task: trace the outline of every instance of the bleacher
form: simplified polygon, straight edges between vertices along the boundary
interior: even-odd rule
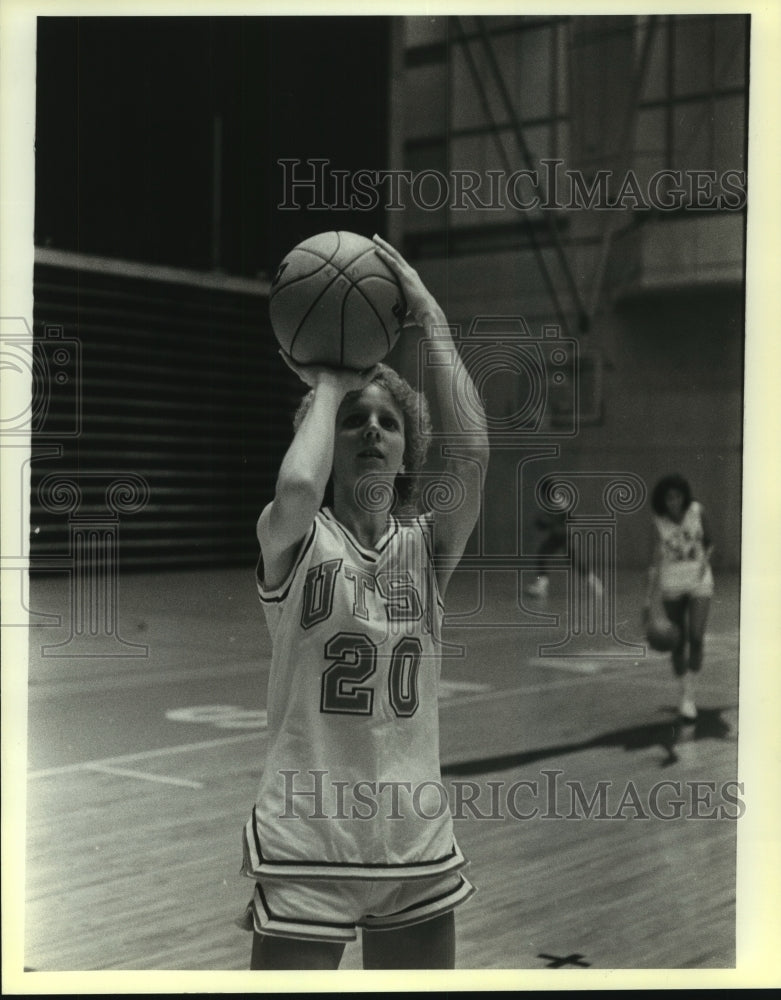
[[[31,464],[31,566],[69,555],[71,524],[116,523],[121,567],[145,569],[252,563],[256,557],[253,527],[261,506],[270,498],[276,470],[291,433],[291,416],[302,387],[280,361],[268,319],[268,283],[112,261],[39,248],[34,271],[34,329],[35,351],[33,460]]]

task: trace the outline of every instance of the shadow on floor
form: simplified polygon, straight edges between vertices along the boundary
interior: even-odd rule
[[[688,722],[677,716],[674,709],[662,709],[673,715],[671,719],[610,731],[580,742],[567,743],[541,748],[447,764],[442,767],[443,777],[450,777],[480,774],[514,768],[541,760],[601,747],[617,747],[629,752],[658,746],[664,754],[659,766],[668,767],[679,759],[676,748],[679,743],[709,739],[735,740],[735,732],[721,714],[730,709],[725,707],[699,710],[696,722]]]

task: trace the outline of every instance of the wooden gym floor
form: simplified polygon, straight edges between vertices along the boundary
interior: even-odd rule
[[[478,892],[456,911],[458,970],[474,970],[480,988],[501,973],[508,988],[561,984],[569,972],[585,983],[600,972],[600,989],[628,985],[645,970],[679,970],[728,970],[736,968],[736,839],[750,807],[738,768],[739,580],[720,574],[709,624],[696,725],[680,726],[675,712],[676,692],[666,655],[616,656],[616,640],[639,644],[640,573],[618,578],[615,634],[590,636],[574,657],[539,649],[560,640],[567,625],[563,578],[554,575],[551,597],[519,607],[513,584],[486,589],[484,607],[476,611],[474,579],[457,576],[448,604],[453,655],[445,659],[440,717],[443,772],[452,793],[475,796],[476,809],[455,810],[456,833]],[[247,971],[251,937],[233,924],[250,895],[251,882],[239,875],[241,830],[253,800],[265,745],[263,709],[270,647],[249,570],[123,576],[111,630],[73,641],[68,578],[49,577],[31,582],[23,934],[24,993],[58,973],[58,992],[89,992],[90,975],[141,972],[142,991],[178,992],[196,971],[203,990],[214,976]],[[340,970],[360,970],[360,941],[347,946]]]

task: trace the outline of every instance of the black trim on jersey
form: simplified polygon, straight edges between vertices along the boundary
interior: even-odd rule
[[[379,540],[377,547],[373,549],[364,547],[352,534],[334,515],[330,508],[325,507],[321,512],[326,520],[338,528],[355,551],[367,562],[375,563],[398,532],[398,523],[395,517],[391,515],[391,523]]]
[[[262,603],[274,604],[283,602],[286,598],[301,564],[314,541],[316,530],[315,522],[313,522],[308,535],[304,542],[291,570],[286,579],[276,588],[267,588],[263,582],[261,574],[262,566],[262,550],[256,567],[256,581],[259,597]]]
[[[334,869],[338,870],[347,868],[373,870],[381,869],[391,871],[395,869],[420,869],[443,864],[454,858],[458,857],[460,853],[453,841],[450,851],[442,857],[423,861],[391,862],[345,862],[299,859],[272,860],[264,856],[261,848],[257,826],[257,805],[254,805],[252,811],[252,828],[254,842],[260,866],[277,867],[281,869],[305,867],[317,867],[325,870]],[[261,871],[253,877],[260,878],[264,877]],[[340,877],[335,873],[334,878]]]
[[[415,520],[421,531],[423,538],[425,547],[429,558],[429,567],[433,584],[434,594],[436,600],[441,610],[444,612],[445,606],[440,590],[435,567],[435,559],[433,551],[431,537],[434,527],[432,514],[427,522],[425,519],[426,515],[418,515]]]

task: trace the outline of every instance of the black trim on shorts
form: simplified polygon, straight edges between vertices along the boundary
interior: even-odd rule
[[[459,852],[454,841],[449,852],[445,855],[435,859],[413,862],[378,863],[297,859],[287,859],[273,860],[264,856],[260,844],[257,820],[257,805],[252,806],[252,829],[254,842],[260,866],[273,868],[293,870],[301,867],[322,869],[324,874],[320,876],[316,875],[300,874],[294,871],[293,874],[301,878],[331,877],[336,878],[342,877],[359,879],[369,877],[362,874],[351,876],[339,876],[337,872],[341,869],[357,869],[369,872],[379,870],[391,872],[395,870],[411,870],[425,872],[427,868],[444,864],[453,859],[458,859]],[[252,878],[274,877],[267,871],[250,874]],[[336,870],[337,874],[330,876],[329,870]],[[453,867],[453,873],[464,863]]]
[[[273,911],[268,903],[260,881],[256,881],[256,889],[267,916],[272,920],[285,924],[296,924],[335,928],[340,929],[354,930],[356,925],[353,921],[341,922],[287,917],[281,916]]]
[[[437,903],[461,891],[465,881],[462,876],[459,876],[460,880],[459,884],[443,892],[437,896],[429,897],[424,900],[418,901],[400,910],[395,911],[391,914],[380,915],[372,914],[367,914],[365,919],[372,919],[381,920],[399,916],[406,913],[410,913]]]

